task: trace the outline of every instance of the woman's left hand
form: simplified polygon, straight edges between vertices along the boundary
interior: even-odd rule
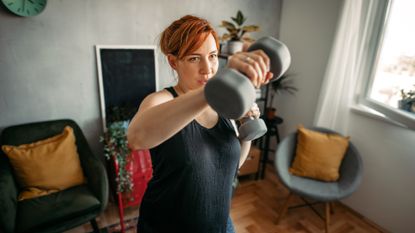
[[[260,114],[260,110],[257,104],[255,103],[254,103],[251,108],[242,118],[238,120],[241,124],[242,123],[249,119],[257,119],[259,118],[261,113]]]
[[[228,68],[233,68],[241,72],[247,76],[251,81],[256,88],[258,88],[262,85],[267,84],[273,76],[273,73],[269,71],[270,66],[270,62],[269,58],[264,51],[260,50],[256,50],[248,52],[240,52],[233,55],[229,58],[228,63]]]
[[[251,108],[247,113],[245,116],[246,117],[255,118],[253,119],[258,119],[260,116],[260,110],[257,104],[258,103],[254,103]]]

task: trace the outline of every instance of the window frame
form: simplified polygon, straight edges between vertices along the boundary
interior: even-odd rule
[[[368,20],[365,25],[366,29],[370,29],[365,45],[362,46],[367,55],[365,61],[362,62],[361,74],[363,84],[358,97],[358,102],[363,105],[380,113],[386,118],[415,131],[415,114],[410,113],[405,111],[393,108],[385,104],[370,98],[369,93],[374,82],[376,70],[381,51],[385,33],[393,0],[383,0],[378,1],[371,1],[371,5],[369,7],[369,15]]]

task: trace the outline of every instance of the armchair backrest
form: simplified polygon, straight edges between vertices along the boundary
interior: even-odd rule
[[[353,143],[349,140],[349,145],[344,158],[342,161],[339,171],[340,175],[339,179],[337,182],[341,185],[347,185],[347,190],[355,190],[350,186],[356,187],[360,184],[363,171],[363,163],[360,155]],[[289,179],[290,174],[288,170],[292,163],[296,152],[297,138],[297,132],[293,132],[283,139],[279,145],[275,154],[274,164],[276,169],[277,174],[281,177],[283,182]],[[308,129],[324,133],[340,134],[332,130],[326,128],[316,127],[311,127]]]
[[[2,131],[0,139],[0,145],[18,145],[30,143],[48,138],[62,133],[66,125],[72,127],[75,136],[77,149],[84,174],[87,179],[87,185],[91,194],[95,196],[101,204],[99,210],[95,210],[96,214],[103,211],[106,207],[108,199],[108,183],[107,174],[102,162],[91,150],[85,137],[81,129],[75,121],[67,119],[31,123],[7,127]],[[13,169],[8,159],[0,149],[0,210],[3,212],[0,215],[0,232],[15,232],[17,204],[18,188],[17,183],[13,175]],[[83,221],[80,217],[77,221]],[[73,221],[69,218],[68,222]],[[75,221],[70,224],[76,224]]]
[[[62,119],[60,120],[56,120],[40,122],[31,123],[13,126],[8,127],[3,130],[0,141],[1,145],[18,145],[30,143],[48,138],[56,135],[62,133],[65,126],[69,126],[73,128],[76,140],[77,150],[80,157],[81,163],[84,168],[85,158],[91,156],[95,156],[92,152],[82,131],[76,122],[70,119]]]
[[[48,138],[56,135],[62,133],[64,127],[68,125],[72,127],[74,131],[77,146],[83,147],[86,142],[85,138],[82,132],[77,123],[72,120],[68,119],[61,120],[57,120],[31,123],[13,126],[8,127],[3,130],[1,138],[1,145],[18,145],[30,143]]]

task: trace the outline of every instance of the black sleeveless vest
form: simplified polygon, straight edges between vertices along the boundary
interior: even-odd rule
[[[138,228],[139,233],[173,233],[177,232],[184,233],[225,233],[230,206],[232,189],[232,183],[238,168],[241,148],[233,127],[229,120],[219,116],[217,124],[209,129],[202,126],[194,120],[169,139],[158,146],[150,150],[153,168],[153,176],[144,195],[140,208]],[[171,87],[166,89],[176,97],[178,93]]]

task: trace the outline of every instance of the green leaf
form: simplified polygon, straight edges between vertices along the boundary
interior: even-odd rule
[[[235,30],[236,28],[236,26],[232,23],[228,21],[223,20],[221,26],[222,27],[224,27],[228,30]]]
[[[108,131],[104,134],[103,138],[104,142],[104,154],[107,159],[114,159],[118,162],[119,166],[119,171],[116,178],[117,182],[117,192],[124,192],[131,191],[132,183],[131,177],[131,173],[126,170],[126,166],[128,161],[129,156],[131,155],[131,151],[128,145],[126,134],[128,126],[128,122],[123,121],[121,122],[115,122],[111,123],[108,127]]]
[[[222,41],[226,41],[230,39],[231,39],[231,35],[227,33],[225,33],[221,38]]]
[[[255,40],[247,36],[243,37],[242,36],[242,41],[247,42],[254,42]]]
[[[233,21],[237,24],[240,25],[238,19],[234,17],[231,17],[232,21]]]
[[[234,23],[227,21],[224,20],[220,26],[226,28],[228,32],[224,36],[223,34],[222,40],[226,40],[243,41],[254,41],[250,38],[245,36],[245,33],[250,32],[254,32],[259,30],[259,26],[253,25],[246,26],[242,26],[247,19],[240,10],[238,10],[236,16],[231,18]]]
[[[288,92],[290,94],[295,95],[295,92],[298,91],[298,87],[297,89],[293,84],[293,80],[290,78],[294,75],[292,74],[285,74],[275,81],[273,82],[271,82],[271,86],[274,92],[276,93],[280,93],[284,91]]]
[[[243,31],[248,32],[255,32],[259,30],[259,26],[253,25],[246,25],[248,26],[243,26],[242,29]]]
[[[232,20],[239,26],[240,26],[245,22],[246,18],[245,18],[240,10],[238,10],[236,17],[231,17]]]
[[[245,20],[243,15],[241,11],[239,10],[238,9],[237,16],[238,25],[242,25],[243,24]]]

